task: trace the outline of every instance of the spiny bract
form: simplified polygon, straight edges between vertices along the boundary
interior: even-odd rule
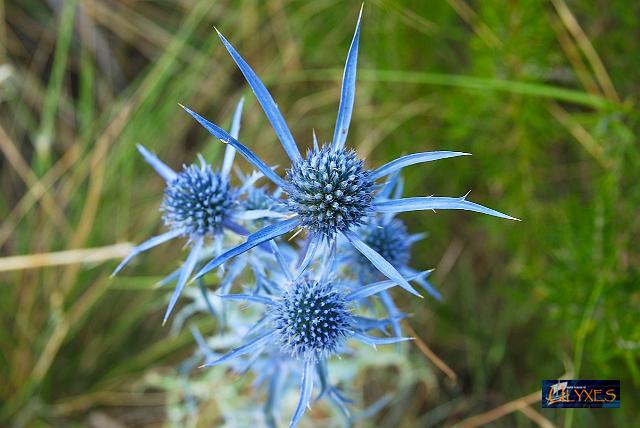
[[[284,292],[281,299],[271,309],[271,316],[273,320],[276,333],[283,352],[298,358],[313,358],[335,353],[337,349],[347,338],[353,334],[353,323],[348,304],[340,292],[329,282],[323,283],[302,278]]]
[[[371,206],[373,198],[374,182],[369,178],[370,173],[362,167],[364,163],[353,150],[342,149],[336,151],[326,144],[320,149],[308,151],[306,159],[293,164],[291,169],[287,171],[288,185],[285,189],[289,196],[287,202],[289,209],[302,217],[302,225],[314,232],[318,232],[330,238],[337,232],[350,229],[361,224],[364,218],[372,212]]]
[[[183,171],[177,174],[174,180],[170,181],[167,186],[164,199],[161,208],[163,212],[163,219],[166,225],[173,229],[183,229],[185,235],[192,237],[211,237],[222,232],[222,224],[233,205],[233,198],[228,179],[213,171],[209,165],[203,164],[199,166],[193,164],[184,167]]]

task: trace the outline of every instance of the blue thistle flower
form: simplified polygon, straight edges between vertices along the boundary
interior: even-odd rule
[[[353,334],[353,320],[350,313],[348,304],[343,295],[329,282],[323,283],[303,279],[284,291],[281,298],[276,305],[270,307],[269,313],[273,320],[278,342],[283,353],[288,353],[297,358],[318,358],[336,353],[338,348]]]
[[[184,235],[194,239],[205,237],[212,238],[222,233],[224,223],[236,201],[236,197],[230,187],[228,177],[224,177],[215,171],[201,159],[201,164],[186,166],[168,185],[165,191],[165,196],[160,209],[163,214],[163,218],[165,225],[174,230],[182,230]]]
[[[138,150],[143,157],[166,182],[164,198],[160,208],[163,220],[169,230],[142,243],[134,248],[131,252],[117,267],[111,275],[114,276],[137,255],[161,244],[179,237],[186,237],[191,247],[188,257],[179,270],[167,278],[171,280],[177,279],[177,283],[164,316],[163,325],[167,320],[183,289],[205,250],[206,242],[213,241],[216,255],[222,254],[223,231],[228,230],[238,235],[247,236],[250,232],[234,221],[270,215],[269,211],[252,212],[246,211],[238,211],[242,208],[239,202],[240,194],[253,183],[253,179],[247,181],[241,190],[230,188],[229,177],[235,154],[235,148],[227,146],[222,166],[219,172],[212,169],[203,158],[199,156],[200,164],[184,166],[182,172],[176,172],[141,145],[137,145]],[[243,100],[239,101],[234,114],[231,127],[231,135],[238,136],[243,104]]]
[[[320,395],[326,394],[334,401],[343,406],[346,399],[329,383],[326,362],[328,357],[341,353],[347,340],[354,339],[372,346],[397,343],[411,339],[404,337],[380,337],[369,335],[368,330],[382,330],[390,324],[390,320],[378,320],[357,316],[354,311],[356,303],[398,285],[396,281],[386,280],[363,286],[354,291],[343,289],[333,279],[335,253],[329,252],[323,264],[324,270],[319,280],[304,275],[290,282],[272,281],[273,288],[270,294],[229,294],[219,296],[226,300],[238,300],[266,306],[266,314],[251,330],[252,338],[242,345],[213,361],[208,361],[203,367],[218,365],[245,355],[252,355],[251,361],[264,353],[271,356],[273,366],[284,358],[302,361],[300,398],[289,427],[296,426],[310,401],[314,380],[318,375],[322,389]],[[291,273],[283,272],[285,278],[291,278]],[[280,376],[277,370],[273,376]],[[277,384],[278,378],[272,380]],[[279,275],[273,273],[278,280]]]
[[[394,281],[386,280],[355,287],[336,279],[336,252],[326,252],[318,268],[319,278],[312,278],[310,272],[295,279],[289,261],[297,258],[285,244],[282,250],[275,242],[271,242],[276,258],[276,266],[273,258],[243,257],[234,260],[225,276],[226,281],[235,263],[241,261],[250,267],[255,279],[255,285],[247,286],[246,294],[225,294],[226,287],[221,286],[216,297],[201,287],[201,295],[191,293],[195,303],[185,306],[175,319],[174,323],[193,313],[192,309],[214,312],[210,307],[213,301],[245,301],[264,308],[263,312],[243,309],[241,314],[237,311],[230,311],[231,319],[229,332],[214,339],[216,352],[212,352],[199,334],[194,334],[206,367],[224,363],[237,373],[243,374],[250,370],[257,375],[252,387],[266,386],[265,418],[269,427],[277,427],[278,405],[285,390],[293,386],[297,376],[301,383],[301,396],[290,425],[295,426],[301,418],[310,398],[314,383],[318,381],[320,391],[316,399],[327,398],[350,422],[363,415],[350,415],[347,405],[351,402],[329,379],[328,359],[334,355],[349,356],[353,353],[346,345],[347,341],[354,339],[372,346],[397,343],[410,339],[401,336],[387,337],[387,328],[392,325],[392,319],[373,319],[357,315],[356,311],[367,298],[385,292],[396,285]],[[234,350],[223,355],[218,350],[235,346]],[[383,337],[369,335],[372,330],[382,333]],[[232,341],[220,346],[223,337]],[[418,276],[409,276],[410,281]],[[262,265],[263,261],[272,265]],[[375,411],[375,407],[367,411]]]
[[[313,233],[332,239],[336,233],[359,226],[372,211],[374,183],[370,178],[370,172],[363,168],[364,163],[353,150],[344,150],[335,151],[327,145],[308,152],[306,159],[292,165],[291,169],[287,171],[288,186],[284,188],[289,197],[286,202],[289,209],[301,218],[301,224]]]
[[[416,153],[400,157],[374,170],[367,170],[354,154],[345,148],[354,103],[357,59],[360,33],[361,9],[354,36],[347,57],[343,78],[340,103],[332,141],[320,150],[314,133],[314,149],[303,159],[288,127],[273,98],[253,70],[219,31],[218,35],[254,92],[291,162],[286,181],[279,176],[253,152],[224,130],[186,107],[181,106],[215,137],[232,146],[271,181],[289,193],[286,204],[292,215],[287,219],[267,226],[249,236],[246,242],[211,260],[194,277],[199,278],[232,258],[256,246],[301,227],[308,229],[306,252],[300,264],[300,274],[305,270],[318,248],[323,242],[334,247],[336,234],[342,235],[382,273],[415,295],[420,295],[392,264],[358,237],[354,230],[367,217],[371,217],[378,213],[393,213],[420,210],[453,209],[474,211],[502,218],[516,220],[510,216],[467,200],[467,195],[457,198],[428,196],[374,201],[374,183],[410,165],[442,159],[466,155],[462,152],[441,151]],[[334,188],[337,176],[352,178],[347,193],[339,186]],[[334,163],[337,170],[332,170]]]

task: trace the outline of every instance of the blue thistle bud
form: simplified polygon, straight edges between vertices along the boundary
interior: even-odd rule
[[[228,179],[213,171],[210,166],[203,163],[199,166],[194,164],[184,167],[183,171],[177,174],[174,179],[168,182],[161,208],[165,224],[173,230],[184,230],[183,234],[193,238],[212,237],[222,232],[223,223],[233,205],[233,195],[229,185]]]
[[[399,269],[408,265],[410,258],[410,253],[411,241],[405,225],[402,221],[395,219],[387,221],[372,219],[364,231],[364,242],[383,257],[395,267]],[[359,252],[356,253],[360,261],[360,265],[369,267],[372,272],[379,273],[377,269],[370,263],[368,259]]]
[[[245,210],[267,210],[279,212],[285,211],[285,208],[279,200],[270,194],[263,188],[259,187],[260,188],[251,188],[247,193],[247,197],[241,202]]]
[[[337,151],[327,145],[307,153],[307,158],[295,163],[287,173],[288,185],[285,189],[289,196],[287,203],[289,209],[300,216],[303,226],[314,232],[320,233],[330,239],[338,232],[360,225],[372,211],[374,184],[369,172],[362,167],[364,163],[353,150],[341,149]]]
[[[283,353],[287,353],[297,358],[317,358],[335,353],[348,337],[352,336],[354,322],[349,309],[349,305],[342,294],[329,282],[323,283],[302,278],[285,291],[275,305],[270,308],[270,313],[273,320],[275,331]]]

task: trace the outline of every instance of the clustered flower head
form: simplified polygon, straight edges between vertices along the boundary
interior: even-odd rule
[[[415,153],[403,156],[373,169],[351,149],[345,147],[354,103],[361,16],[361,10],[346,61],[336,124],[331,141],[320,145],[314,131],[313,146],[303,158],[289,128],[264,84],[231,44],[219,33],[219,37],[251,87],[291,162],[283,178],[238,139],[242,102],[238,104],[229,132],[186,107],[182,107],[215,137],[226,144],[224,162],[218,170],[200,158],[200,163],[186,166],[178,174],[141,145],[138,151],[166,182],[165,196],[160,209],[167,231],[137,246],[115,270],[114,275],[136,255],[171,239],[185,237],[190,248],[186,262],[163,283],[177,281],[165,315],[166,321],[188,282],[197,282],[204,304],[198,306],[225,322],[227,302],[241,301],[253,304],[262,315],[247,331],[243,330],[237,346],[224,355],[214,354],[199,333],[195,335],[206,367],[227,363],[240,372],[252,369],[258,379],[267,379],[266,417],[272,427],[276,425],[277,402],[289,376],[300,376],[300,398],[290,423],[291,428],[298,423],[310,402],[315,380],[320,384],[319,398],[325,397],[347,415],[348,397],[329,380],[328,363],[334,355],[347,356],[354,340],[373,346],[403,342],[410,339],[403,336],[400,322],[405,316],[394,303],[390,291],[396,285],[421,298],[412,281],[439,300],[440,295],[426,279],[430,271],[417,271],[410,267],[412,244],[423,238],[424,233],[410,234],[406,225],[395,214],[409,211],[447,209],[473,211],[507,219],[515,218],[460,197],[402,197],[401,169],[408,166],[443,159],[467,155],[463,152],[441,151]],[[257,170],[247,175],[238,171],[239,187],[232,187],[230,173],[236,150]],[[217,293],[213,299],[206,285],[213,276],[208,273],[217,273]],[[252,279],[240,293],[230,293],[248,274]],[[279,239],[294,231],[300,245]],[[264,176],[273,186],[256,187],[255,182]],[[225,323],[227,330],[233,333],[234,323]],[[237,362],[248,358],[244,370]]]
[[[227,178],[216,172],[202,160],[201,164],[187,166],[170,182],[165,191],[165,197],[160,209],[163,213],[163,221],[170,229],[183,230],[185,235],[195,237],[215,237],[222,232],[224,222],[234,204],[234,197]]]
[[[316,234],[332,239],[337,232],[347,231],[362,224],[372,211],[374,184],[370,177],[370,172],[364,169],[364,162],[357,157],[355,151],[342,149],[335,151],[326,145],[308,152],[306,159],[293,165],[287,172],[287,205],[290,211],[295,213],[301,218],[301,226]]]
[[[353,322],[348,303],[344,297],[331,282],[312,281],[302,277],[282,293],[281,297],[268,313],[271,317],[282,352],[287,353],[296,358],[315,358],[335,354],[344,341],[353,334]]]

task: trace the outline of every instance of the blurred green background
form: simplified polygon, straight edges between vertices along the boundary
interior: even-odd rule
[[[443,304],[396,293],[402,309],[415,315],[409,321],[423,345],[411,347],[410,362],[429,371],[395,392],[395,400],[373,420],[360,424],[385,427],[474,426],[517,427],[638,426],[640,392],[640,165],[638,97],[640,86],[640,3],[633,0],[414,1],[370,0],[365,3],[356,102],[349,140],[372,167],[411,151],[456,150],[471,152],[473,156],[406,168],[407,194],[461,196],[471,189],[473,200],[523,219],[519,224],[465,212],[427,212],[404,215],[412,231],[428,231],[430,237],[414,248],[414,267],[436,267],[432,280],[446,298]],[[213,32],[214,24],[228,37],[269,86],[300,145],[310,146],[312,128],[322,140],[330,139],[337,109],[341,71],[361,2],[323,0],[147,1],[121,0],[1,0],[0,15],[0,426],[157,426],[166,423],[166,394],[147,385],[149,376],[169,373],[194,347],[189,331],[172,334],[159,323],[168,295],[153,284],[181,263],[180,243],[159,247],[139,258],[120,278],[107,277],[130,246],[162,228],[157,212],[164,184],[136,153],[135,143],[143,143],[176,168],[201,153],[212,162],[220,162],[222,148],[177,107],[181,101],[225,127],[240,96],[247,96],[241,140],[272,164],[287,164],[276,137],[242,77]],[[540,409],[539,392],[542,378],[621,379],[622,409],[565,411]],[[354,388],[384,392],[393,388],[393,371],[380,367],[358,375]],[[441,372],[426,355],[425,343],[453,372]],[[204,332],[213,331],[212,320],[194,320]]]

